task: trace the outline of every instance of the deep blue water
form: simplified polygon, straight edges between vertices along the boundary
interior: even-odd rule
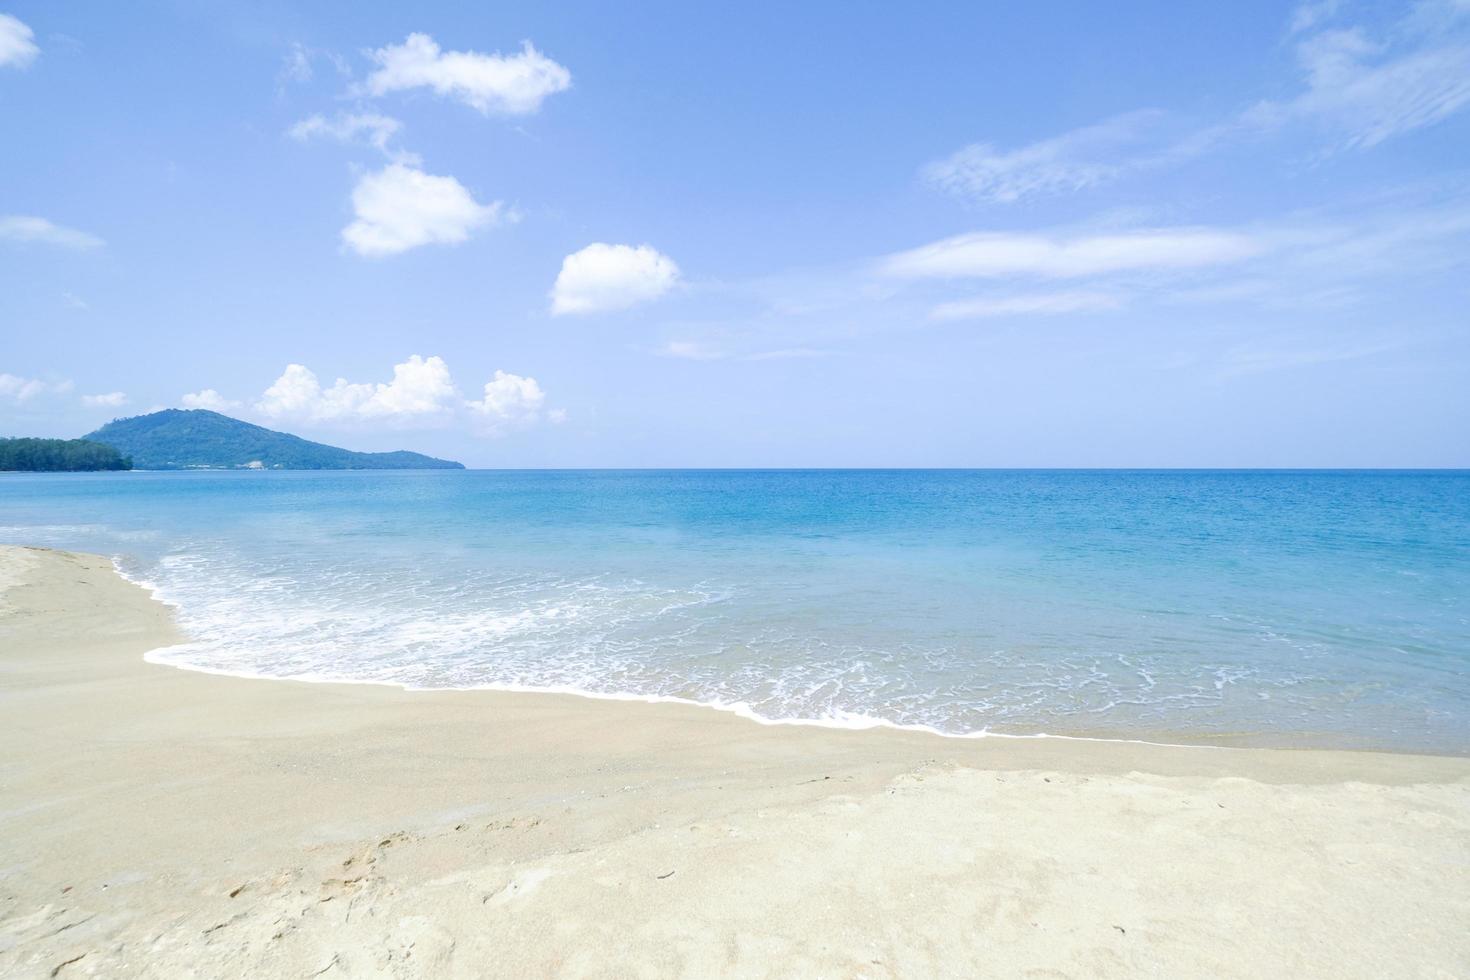
[[[982,731],[1192,738],[1240,735],[1250,742],[1470,752],[1470,472],[993,471],[475,471],[463,472],[0,474],[0,540],[103,552],[174,604],[195,643],[159,654],[166,662],[246,674],[392,682],[425,687],[518,686],[675,697],[735,706],[763,718],[926,725],[953,734]]]

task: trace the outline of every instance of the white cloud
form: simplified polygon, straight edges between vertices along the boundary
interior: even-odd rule
[[[40,49],[34,42],[34,33],[30,27],[12,15],[0,13],[0,67],[24,68],[30,65],[39,54]]]
[[[544,404],[545,394],[534,378],[520,376],[497,370],[492,379],[483,386],[483,400],[466,402],[466,407],[492,420],[512,423],[530,420],[538,416]]]
[[[311,81],[314,76],[309,50],[299,42],[294,42],[283,60],[279,80],[302,83]]]
[[[294,139],[303,142],[316,138],[328,138],[343,142],[351,142],[359,138],[383,152],[388,153],[387,144],[403,125],[397,119],[378,113],[340,113],[330,120],[318,113],[294,124],[286,133]]]
[[[831,356],[831,352],[827,350],[801,347],[803,348],[788,348],[762,351],[745,355],[741,359],[751,361],[790,360],[820,358]]]
[[[932,310],[930,316],[934,319],[947,320],[1029,315],[1055,315],[1080,312],[1106,311],[1119,308],[1122,304],[1117,297],[1106,293],[1092,292],[1054,292],[993,297],[981,297],[941,303]]]
[[[394,379],[387,383],[352,383],[340,378],[329,388],[323,388],[314,372],[302,365],[292,363],[263,394],[255,406],[257,411],[269,417],[294,417],[312,421],[385,418],[401,420],[448,414],[454,409],[458,397],[446,364],[440,357],[423,358],[416,354],[394,368]]]
[[[633,246],[617,244],[595,243],[565,257],[551,293],[553,314],[580,314],[624,309],[663,296],[677,283],[680,273],[674,261],[648,245]]]
[[[733,353],[725,348],[694,340],[672,340],[653,352],[661,356],[679,359],[702,361],[733,360],[746,361],[769,361],[817,358],[829,356],[829,351],[813,348],[787,348],[741,353]]]
[[[1293,13],[1288,30],[1289,34],[1295,35],[1312,29],[1335,15],[1340,5],[1340,0],[1316,0],[1316,2],[1301,3]]]
[[[1316,121],[1340,132],[1343,148],[1367,148],[1409,131],[1438,123],[1470,105],[1470,39],[1457,26],[1457,16],[1470,11],[1470,5],[1427,4],[1416,8],[1417,20],[1411,16],[1396,31],[1397,44],[1375,41],[1359,28],[1325,30],[1305,37],[1297,44],[1297,60],[1305,75],[1306,90],[1293,100],[1261,102],[1241,116],[1245,125],[1269,129],[1297,120]],[[1441,10],[1441,17],[1427,20],[1426,6]]]
[[[88,233],[58,225],[44,218],[21,215],[0,216],[0,241],[10,241],[22,243],[38,243],[80,250],[96,248],[104,244],[102,239]]]
[[[671,340],[655,352],[663,356],[681,359],[696,360],[715,360],[722,359],[728,356],[727,352],[698,341],[682,340]]]
[[[926,165],[921,177],[941,189],[991,203],[1011,203],[1028,197],[1083,190],[1115,179],[1124,172],[1169,158],[1166,150],[1153,151],[1153,158],[1128,155],[1139,151],[1141,142],[1159,128],[1165,114],[1155,110],[1139,110],[1006,152],[984,143],[971,144],[945,159]]]
[[[537,111],[545,97],[569,89],[572,77],[566,68],[541,54],[527,40],[519,53],[508,55],[442,51],[430,36],[414,32],[400,45],[388,45],[369,54],[379,67],[366,80],[365,89],[370,94],[380,96],[395,91],[428,86],[441,96],[454,98],[485,114],[526,115]]]
[[[527,424],[540,418],[546,396],[536,379],[499,371],[483,386],[480,400],[468,400],[461,394],[443,358],[414,355],[394,367],[390,383],[353,383],[339,377],[331,387],[323,387],[315,373],[302,364],[290,364],[254,405],[254,410],[267,418],[322,423],[372,422],[400,427],[442,426],[465,421],[495,433],[509,426]]]
[[[193,409],[204,409],[219,412],[225,412],[239,407],[240,403],[226,399],[217,391],[213,389],[204,389],[198,392],[188,393],[181,397],[180,403],[184,408]]]
[[[80,398],[85,407],[120,407],[128,402],[128,397],[124,392],[116,391],[110,393],[91,395],[84,395]]]
[[[1296,96],[1264,101],[1204,125],[1187,126],[1184,120],[1156,110],[1138,110],[1014,149],[1004,150],[987,143],[975,143],[922,168],[921,177],[938,188],[987,203],[1011,203],[1038,196],[1083,191],[1138,172],[1179,164],[1221,145],[1296,128],[1327,130],[1338,149],[1362,149],[1446,119],[1470,106],[1470,3],[1465,0],[1421,0],[1378,41],[1360,28],[1328,28],[1339,7],[1337,0],[1323,0],[1298,6],[1289,25],[1305,87]]]
[[[6,373],[0,373],[0,397],[17,402],[25,402],[49,390],[50,385],[38,379],[30,379]]]
[[[431,175],[400,163],[393,163],[381,170],[361,177],[353,191],[352,202],[356,219],[341,232],[344,243],[359,255],[375,257],[395,254],[430,243],[455,244],[465,241],[475,229],[498,222],[502,214],[502,204],[497,201],[483,206],[453,177]]]
[[[319,60],[325,60],[342,76],[349,76],[353,73],[347,61],[336,52],[308,47],[299,42],[293,42],[283,59],[281,68],[277,76],[278,93],[284,95],[288,83],[304,84],[312,81],[315,76],[314,63]]]
[[[0,399],[18,404],[25,403],[44,395],[63,395],[72,391],[75,385],[71,380],[50,381],[19,376],[7,373],[0,373]]]
[[[996,232],[963,234],[890,256],[880,266],[887,275],[903,278],[996,278],[1020,276],[1051,278],[1071,278],[1126,271],[1196,268],[1235,262],[1260,254],[1266,245],[1243,234],[1223,230],[1183,227],[1066,237],[1055,235]]]

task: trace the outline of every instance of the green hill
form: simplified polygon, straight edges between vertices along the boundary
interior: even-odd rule
[[[282,469],[464,469],[462,464],[405,451],[362,453],[316,443],[289,434],[278,432],[209,411],[169,409],[142,416],[115,420],[83,438],[114,447],[140,469],[224,469],[247,468]]]
[[[132,467],[132,461],[125,458],[112,446],[82,439],[0,438],[0,471],[74,472],[108,470],[126,470]]]

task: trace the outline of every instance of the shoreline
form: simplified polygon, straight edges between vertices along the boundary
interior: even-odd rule
[[[3,546],[0,558],[0,732],[10,751],[0,766],[0,838],[11,842],[0,862],[0,972],[22,976],[74,975],[383,976],[833,973],[871,977],[1046,968],[1073,975],[1132,973],[1451,975],[1469,969],[1470,761],[1461,757],[1304,749],[1197,748],[1063,738],[938,738],[921,732],[761,724],[705,707],[488,691],[411,691],[379,685],[246,680],[145,662],[142,654],[180,638],[170,610],[99,557]]]
[[[850,720],[794,717],[772,718],[756,713],[744,702],[704,701],[672,695],[645,695],[627,692],[602,692],[575,688],[501,684],[472,685],[459,687],[416,687],[396,682],[305,675],[283,676],[220,669],[164,659],[157,655],[189,646],[193,642],[180,632],[175,643],[144,652],[143,659],[150,664],[209,675],[239,679],[318,684],[383,687],[409,693],[486,693],[566,696],[590,700],[645,704],[672,704],[715,711],[766,727],[817,728],[838,731],[887,731],[966,741],[989,739],[1018,740],[1055,740],[1143,745],[1166,748],[1218,749],[1225,748],[1276,751],[1332,751],[1470,759],[1470,753],[1370,746],[1318,744],[1299,732],[1293,744],[1273,744],[1274,733],[1218,733],[1206,735],[1166,729],[1129,736],[1082,731],[1046,732],[1021,732],[985,730],[970,732],[949,732],[924,724],[905,724],[867,715],[854,715]],[[177,611],[178,604],[162,596],[155,583],[129,575],[123,568],[118,556],[93,556],[108,561],[118,577],[144,590],[155,602]],[[43,551],[56,550],[42,547],[0,545],[4,547],[25,547]]]

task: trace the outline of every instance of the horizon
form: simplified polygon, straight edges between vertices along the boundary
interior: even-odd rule
[[[1470,7],[1460,0],[1372,4],[1331,1],[1194,10],[1173,7],[879,10],[832,4],[719,11],[641,4],[639,27],[594,4],[402,11],[385,4],[185,9],[166,3],[66,8],[31,1],[0,6],[0,131],[13,134],[0,176],[0,435],[67,438],[162,408],[203,408],[312,441],[371,453],[405,449],[483,469],[1461,470],[1470,467],[1470,168]]]

